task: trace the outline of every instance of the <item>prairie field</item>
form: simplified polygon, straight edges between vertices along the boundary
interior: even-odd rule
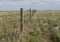
[[[53,11],[52,10],[44,11],[46,10],[42,11],[44,10],[38,11],[40,10],[36,11],[37,12],[33,14],[33,17],[32,15],[30,20],[30,15],[29,11],[25,11],[23,12],[24,14],[24,23],[23,28],[21,33],[20,29],[20,22],[21,24],[20,19],[20,12],[18,11],[0,11],[0,42],[60,42],[60,11],[59,10]]]

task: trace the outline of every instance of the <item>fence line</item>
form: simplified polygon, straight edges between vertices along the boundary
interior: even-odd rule
[[[21,38],[20,42],[23,42],[23,37],[22,33],[23,35],[24,23],[24,19],[23,8],[21,8],[20,11],[20,25],[21,23],[20,28],[20,35],[21,33],[20,38]],[[29,12],[30,21],[31,23],[32,17],[35,12],[35,10],[32,10],[31,7],[29,11],[30,13]],[[32,14],[32,13],[33,13],[33,14]]]

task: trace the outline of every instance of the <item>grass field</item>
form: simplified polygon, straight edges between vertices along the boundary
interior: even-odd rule
[[[22,41],[23,42],[60,42],[60,11],[56,10],[58,11],[38,11],[31,17],[31,21],[30,19],[30,15],[29,12],[25,11],[24,14],[24,27],[22,32],[22,36],[21,38],[20,31],[20,13],[17,11],[12,11],[14,12],[10,11],[6,11],[2,12],[1,10],[0,15],[0,42],[20,42],[21,39]]]

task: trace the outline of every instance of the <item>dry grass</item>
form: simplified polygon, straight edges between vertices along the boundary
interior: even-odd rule
[[[22,33],[21,35],[20,33],[20,15],[18,11],[12,11],[14,12],[10,11],[6,11],[4,12],[0,12],[0,42],[20,42],[21,38],[21,36],[22,34],[22,42],[50,42],[53,40],[49,40],[51,39],[50,36],[52,33],[53,31],[59,38],[60,36],[59,30],[60,31],[59,29],[60,27],[60,11],[37,11],[36,14],[35,13],[32,17],[32,19],[30,22],[29,12],[26,12],[25,10],[24,15],[24,27]],[[57,31],[56,32],[56,27],[59,27]],[[56,38],[57,37],[53,38],[56,39]],[[54,34],[54,36],[55,36],[55,35]],[[53,41],[53,42],[54,42],[55,41]],[[56,42],[57,42],[57,41],[56,40]]]

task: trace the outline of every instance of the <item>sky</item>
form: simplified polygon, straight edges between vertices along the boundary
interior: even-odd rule
[[[0,10],[19,10],[21,8],[28,9],[33,8],[31,9],[44,10],[60,10],[60,0],[0,0]]]

